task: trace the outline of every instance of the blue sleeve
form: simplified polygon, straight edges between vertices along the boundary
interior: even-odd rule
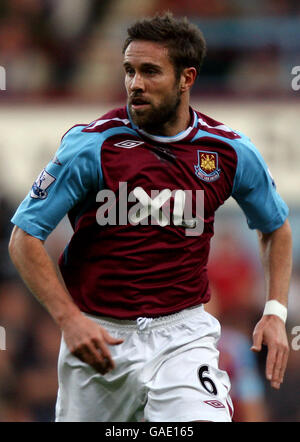
[[[237,154],[237,168],[233,188],[232,195],[242,209],[246,216],[248,224],[251,229],[258,229],[264,233],[268,233],[274,231],[282,225],[288,214],[288,208],[276,190],[275,183],[265,162],[261,155],[249,139],[244,137],[240,140],[235,140],[233,147],[234,147]]]
[[[54,158],[42,171],[33,185],[31,190],[18,208],[12,219],[13,223],[29,234],[44,241],[63,217],[78,203],[83,200],[91,190],[97,191],[101,186],[102,182],[102,176],[100,160],[101,134],[97,133],[90,133],[82,132],[83,126],[76,126],[69,131],[64,137],[58,150]]]

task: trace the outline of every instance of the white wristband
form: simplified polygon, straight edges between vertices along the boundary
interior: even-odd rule
[[[285,324],[287,317],[287,308],[282,304],[276,300],[270,300],[266,302],[264,310],[263,315],[275,315],[282,319]]]

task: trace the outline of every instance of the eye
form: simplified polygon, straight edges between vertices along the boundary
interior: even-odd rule
[[[148,75],[155,75],[159,72],[154,68],[147,68],[146,70],[145,68],[145,73]]]
[[[134,75],[135,73],[134,69],[128,66],[129,67],[125,67],[125,73],[130,76]]]

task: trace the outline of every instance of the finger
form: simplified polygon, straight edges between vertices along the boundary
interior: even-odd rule
[[[109,370],[111,368],[110,365],[107,360],[96,349],[91,346],[86,345],[72,353],[77,357],[83,362],[86,363],[91,366],[97,371],[102,374],[106,374]]]
[[[273,377],[273,374],[277,356],[277,350],[276,346],[269,346],[268,349],[266,364],[266,378],[270,381],[272,381]]]
[[[280,376],[281,369],[282,365],[282,362],[283,352],[279,351],[277,351],[275,363],[274,364],[272,377],[271,384],[272,387],[277,389],[279,388],[281,383]]]
[[[104,329],[102,332],[102,334],[106,342],[110,345],[118,345],[124,342],[124,339],[119,338],[119,339],[113,337]]]
[[[288,359],[288,355],[289,353],[288,349],[285,348],[280,351],[278,351],[277,356],[276,362],[273,374],[273,379],[271,380],[280,385],[283,381]]]
[[[95,347],[97,348],[97,352],[101,354],[103,358],[106,362],[107,366],[107,368],[111,369],[115,368],[115,365],[111,355],[110,351],[105,342],[102,336],[101,338],[97,339],[94,340]]]
[[[282,385],[278,382],[273,382],[272,380],[271,384],[272,388],[274,388],[278,390],[279,388],[280,390],[280,385]]]
[[[124,339],[119,339],[113,338],[110,336],[106,338],[105,337],[106,342],[110,345],[118,345],[124,342]]]
[[[89,364],[97,371],[101,374],[103,375],[107,373],[112,369],[114,368],[112,361],[102,356],[97,350],[94,354],[94,351],[91,355]]]
[[[253,344],[251,348],[252,351],[257,352],[261,351],[262,345],[263,336],[262,332],[254,331],[253,336]]]
[[[286,361],[287,359],[285,356],[286,353],[284,349],[280,350],[278,350],[277,355],[276,361],[273,372],[273,380],[280,383],[283,381],[283,377],[286,365]]]
[[[280,377],[281,383],[283,382],[286,369],[289,355],[289,351],[287,348],[284,352],[283,360],[282,361],[282,365],[280,373]]]

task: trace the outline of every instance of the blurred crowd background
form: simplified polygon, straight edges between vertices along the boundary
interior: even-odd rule
[[[250,2],[239,0],[188,0],[182,1],[162,0],[0,0],[0,46],[1,62],[7,72],[7,99],[43,99],[53,100],[71,98],[86,100],[117,101],[124,96],[122,85],[122,71],[116,67],[121,58],[120,49],[124,31],[132,19],[168,9],[176,15],[186,15],[203,30],[208,43],[209,54],[203,68],[201,79],[195,87],[195,92],[213,96],[220,93],[233,95],[270,96],[274,94],[283,96],[291,94],[288,80],[291,66],[299,64],[299,21],[300,5],[298,0],[254,0]]]
[[[28,291],[18,276],[8,257],[7,247],[12,227],[9,221],[21,199],[25,196],[35,176],[26,177],[31,158],[37,174],[58,148],[50,136],[41,142],[43,131],[47,130],[49,108],[53,122],[58,111],[67,119],[71,109],[85,109],[110,108],[125,101],[121,64],[121,50],[127,26],[135,19],[168,9],[178,16],[184,15],[201,28],[207,40],[208,52],[201,75],[193,89],[193,97],[200,111],[202,102],[218,111],[220,100],[229,107],[234,104],[244,113],[251,102],[252,116],[257,102],[267,102],[276,113],[290,111],[299,122],[300,93],[291,88],[291,69],[300,64],[300,2],[296,0],[209,0],[188,0],[182,1],[154,0],[0,0],[0,65],[6,70],[6,89],[0,93],[0,324],[6,330],[6,350],[0,350],[0,421],[53,422],[57,385],[56,365],[60,339],[60,332],[50,317]],[[264,377],[265,351],[254,355],[250,350],[253,327],[259,318],[264,304],[264,285],[255,232],[248,231],[244,215],[233,205],[224,206],[217,215],[209,269],[213,297],[206,310],[216,315],[223,327],[223,335],[219,343],[221,366],[228,371],[231,378],[236,421],[300,421],[300,352],[291,348],[290,357],[285,382],[279,391],[271,390]],[[290,207],[290,216],[294,237],[294,267],[290,293],[289,318],[287,324],[289,341],[292,347],[293,328],[300,325],[300,222],[300,179],[294,173],[299,163],[299,140],[293,137],[285,144],[274,129],[274,136],[265,140],[271,153],[276,143],[282,145],[281,156],[271,157],[273,167],[281,173],[280,182],[285,183],[283,195]],[[65,218],[47,240],[48,252],[56,262],[72,232]],[[12,166],[22,154],[22,149],[27,153],[15,172]],[[39,149],[39,156],[30,152],[30,137]],[[35,116],[35,124],[28,135],[23,131],[30,126],[32,111]],[[23,172],[28,188],[24,189],[17,179]],[[264,115],[272,133],[272,118]],[[57,129],[56,140],[63,134]],[[100,112],[86,123],[100,116]]]

